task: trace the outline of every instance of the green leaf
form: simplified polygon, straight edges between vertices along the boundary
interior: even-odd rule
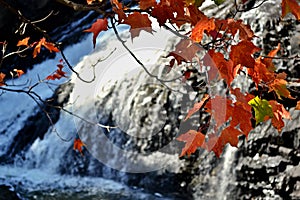
[[[215,4],[218,5],[222,4],[222,3],[226,1],[224,0],[214,0]]]
[[[256,125],[261,122],[265,121],[265,119],[272,118],[273,116],[272,106],[271,106],[267,100],[263,99],[260,99],[257,95],[256,97],[249,101],[248,104],[254,109],[255,113]]]

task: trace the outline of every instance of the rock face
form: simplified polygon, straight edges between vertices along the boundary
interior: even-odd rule
[[[8,185],[0,185],[0,200],[21,200],[20,196],[19,195],[12,186]]]
[[[237,153],[236,166],[235,170],[237,185],[236,190],[238,199],[259,198],[264,198],[295,199],[299,198],[299,192],[300,176],[299,171],[300,167],[299,163],[300,157],[300,126],[296,123],[287,123],[288,128],[280,134],[269,124],[265,127],[258,127],[251,133],[248,141],[243,144]],[[294,111],[292,115],[293,120],[300,118],[300,111]]]

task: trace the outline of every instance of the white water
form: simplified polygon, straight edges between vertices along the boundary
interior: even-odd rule
[[[61,113],[60,120],[54,125],[57,131],[61,136],[59,137],[49,129],[43,139],[37,138],[26,153],[21,157],[16,157],[14,165],[0,166],[0,184],[9,184],[20,190],[31,198],[47,198],[47,196],[54,196],[58,198],[66,194],[60,193],[72,193],[77,192],[82,195],[90,196],[102,196],[103,199],[115,199],[121,197],[125,199],[154,199],[160,194],[145,194],[142,189],[134,190],[116,182],[99,178],[69,176],[58,174],[58,167],[72,144],[73,140],[69,142],[64,142],[59,138],[74,138],[78,124],[75,124],[73,117],[65,113]],[[0,155],[4,154],[9,144],[13,142],[14,137],[26,122],[27,118],[35,113],[36,104],[26,95],[7,92],[0,96],[0,105],[2,113],[0,117],[1,128],[0,129]],[[118,47],[112,58],[104,62],[114,62],[115,55],[120,55],[125,52],[122,46],[111,38],[112,32],[108,32],[101,37],[98,37],[96,50],[92,50],[92,40],[90,35],[79,43],[66,48],[64,52],[69,61],[73,66],[77,65],[76,70],[83,70],[81,74],[83,78],[90,79],[91,71],[90,65],[95,63],[97,59],[106,57],[114,48],[113,44]],[[56,70],[56,66],[61,58],[59,54],[55,58],[36,65],[20,78],[8,82],[8,84],[21,84],[30,79],[32,83],[38,82],[38,77],[44,78]],[[145,166],[149,164],[154,165],[160,162],[162,158],[167,159],[168,164],[176,170],[181,166],[180,162],[173,162],[178,159],[177,155],[169,156],[168,158],[166,154],[155,155],[143,160]],[[68,72],[72,82],[76,82],[75,92],[79,90],[81,95],[85,98],[83,91],[87,91],[87,94],[95,93],[94,84],[99,84],[99,80],[87,86],[83,83],[77,85],[78,81],[65,66],[64,71]],[[45,99],[51,96],[52,92],[46,84],[41,84],[33,90]],[[145,60],[153,65],[153,62],[158,59],[158,55],[146,54],[142,51],[139,51],[143,53],[137,56],[144,56]],[[147,43],[145,38],[134,39],[141,44],[156,48],[153,42]],[[118,76],[109,74],[106,79],[100,79],[105,83],[111,81]],[[131,70],[130,65],[136,62],[128,57],[126,59],[127,64],[126,70]],[[97,65],[97,74],[103,78],[101,68],[104,64],[102,62]],[[81,102],[79,98],[75,106],[82,105],[86,106],[89,101]],[[53,90],[67,79],[62,79],[58,81],[54,81],[58,86],[52,86]],[[67,109],[72,110],[72,105],[67,107]],[[119,162],[116,157],[112,162]],[[69,103],[73,104],[74,97]],[[167,43],[161,43],[162,47]],[[88,88],[79,88],[85,86]],[[127,87],[122,89],[126,91]],[[89,111],[89,107],[85,108]],[[93,131],[86,129],[86,131]]]

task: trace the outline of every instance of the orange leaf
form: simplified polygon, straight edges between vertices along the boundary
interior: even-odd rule
[[[211,31],[215,29],[215,26],[214,19],[204,18],[198,22],[192,30],[191,39],[197,43],[201,42],[202,40],[204,31]]]
[[[181,61],[191,61],[192,63],[193,58],[197,55],[195,54],[201,50],[200,46],[189,39],[181,39],[177,45],[176,43],[175,50],[176,51],[172,51],[171,53],[169,53],[167,57],[172,56],[176,59],[178,65],[179,65],[183,62]]]
[[[237,147],[239,141],[238,136],[242,134],[240,131],[231,126],[227,127],[222,131],[222,132],[220,136],[212,149],[212,150],[218,158],[221,155],[226,144],[229,143],[231,146],[236,147]]]
[[[300,110],[300,101],[298,101],[296,107],[295,108],[296,110]]]
[[[91,28],[84,30],[84,32],[92,32],[93,34],[93,43],[94,49],[96,44],[96,39],[99,34],[101,31],[105,31],[108,30],[107,25],[108,27],[108,22],[107,18],[103,19],[97,19],[97,21],[92,24]]]
[[[204,65],[208,65],[213,68],[217,68],[222,78],[226,80],[226,84],[227,83],[229,87],[231,83],[236,75],[235,71],[237,71],[234,68],[233,63],[230,59],[229,61],[225,60],[225,59],[223,54],[219,52],[215,52],[214,50],[209,50],[208,54],[212,59],[213,62],[212,63],[208,63],[204,62]],[[210,59],[207,60],[211,61]],[[206,59],[205,61],[207,61]]]
[[[111,0],[111,4],[113,5],[113,10],[118,16],[118,20],[120,23],[124,21],[127,16],[126,15],[124,11],[124,10],[128,8],[122,6],[124,5],[117,0]]]
[[[192,115],[202,108],[203,104],[211,97],[207,94],[205,94],[201,101],[198,103],[194,104],[193,108],[189,110],[189,111],[185,119],[183,120],[186,120],[190,118],[191,116]]]
[[[55,72],[55,73],[46,77],[46,80],[50,80],[61,79],[63,77],[68,77],[64,74],[66,74],[66,72],[62,71],[63,66],[62,64],[58,64],[57,66],[58,68]]]
[[[5,86],[6,85],[4,81],[4,79],[6,75],[4,73],[0,72],[0,86]]]
[[[17,46],[28,46],[28,42],[30,38],[31,37],[27,37],[22,40],[18,41]]]
[[[261,82],[267,83],[273,81],[275,77],[275,73],[272,71],[268,70],[266,65],[263,62],[262,58],[260,57],[255,60],[254,66],[253,68],[249,68],[247,69],[248,73],[252,78],[253,80],[256,84],[256,86]]]
[[[282,5],[281,3],[282,9],[282,16],[280,17],[284,18],[288,13],[292,13],[296,18],[298,20],[300,20],[300,7],[296,0],[282,0]]]
[[[17,74],[18,78],[19,77],[24,74],[24,71],[22,70],[14,69],[14,70]]]
[[[196,151],[197,148],[202,146],[204,142],[205,136],[205,135],[200,132],[198,132],[194,130],[189,130],[189,131],[181,135],[176,139],[179,141],[181,141],[186,143],[184,148],[182,150],[180,157],[181,157],[187,154],[189,156]]]
[[[249,133],[252,129],[253,129],[251,121],[252,115],[251,106],[248,105],[247,107],[243,104],[241,102],[237,102],[234,104],[232,118],[230,124],[232,127],[236,127],[238,124],[240,129],[247,138]]]
[[[156,0],[140,0],[139,3],[140,9],[145,10],[151,7],[153,7],[157,5]]]
[[[74,140],[73,150],[80,152],[80,153],[83,157],[82,149],[83,151],[83,146],[87,146],[78,138]]]
[[[251,106],[249,105],[248,104],[249,101],[255,97],[255,96],[248,93],[244,94],[240,91],[240,88],[236,88],[232,90],[231,91],[231,92],[234,96],[235,94],[236,100],[236,101],[242,103],[245,108],[247,109],[251,109]]]
[[[153,9],[151,13],[151,17],[152,16],[157,19],[158,22],[160,26],[164,26],[162,25],[168,21],[166,20],[170,20],[174,19],[174,16],[173,11],[170,7],[170,6],[162,4],[162,2],[158,3]]]
[[[235,45],[231,46],[230,59],[233,61],[234,65],[235,66],[239,64],[240,64],[249,68],[253,68],[255,63],[255,61],[252,55],[254,53],[261,50],[261,49],[255,46],[252,42],[245,40],[244,40]]]
[[[219,96],[215,96],[214,98],[210,98],[206,104],[205,107],[207,112],[211,113],[216,122],[217,127],[220,127],[223,123],[227,122],[232,114],[232,101],[229,99],[225,97]]]
[[[53,43],[47,42],[45,38],[43,37],[37,44],[34,49],[33,54],[33,58],[35,58],[40,51],[41,47],[43,46],[49,50],[50,52],[54,51],[55,52],[59,52],[59,49],[56,47],[55,46]]]
[[[294,97],[292,97],[286,85],[287,85],[287,81],[280,77],[286,77],[286,75],[283,71],[283,73],[278,74],[274,80],[269,84],[269,92],[274,91],[277,95],[280,100],[282,96],[287,98],[294,99]]]
[[[287,119],[291,119],[290,114],[284,107],[284,106],[276,101],[273,100],[269,101],[269,102],[272,107],[273,114],[272,121],[272,125],[279,131],[277,132],[281,132],[282,128],[284,127],[284,123],[283,118]]]
[[[56,47],[55,46],[53,43],[47,42],[45,41],[41,44],[51,52],[54,51],[55,52],[59,52],[59,49]]]
[[[190,5],[190,7],[189,5],[187,11],[187,15],[186,17],[193,27],[194,26],[198,23],[196,22],[198,22],[202,20],[206,20],[207,18],[207,16],[206,16],[199,10],[197,6]]]
[[[131,26],[130,31],[132,40],[135,37],[139,36],[139,35],[142,30],[147,31],[147,32],[152,33],[152,29],[151,24],[152,23],[150,20],[148,15],[146,14],[142,14],[138,12],[133,12],[132,14],[128,15],[128,16],[124,21],[123,23]]]
[[[276,68],[272,62],[273,58],[271,57],[274,57],[280,49],[280,43],[279,43],[276,49],[270,51],[268,55],[268,57],[263,59],[263,63],[266,65],[267,69],[271,71],[275,71],[276,69]]]
[[[41,45],[42,47],[42,43],[40,40],[35,47],[33,53],[33,57],[34,59],[37,55],[38,54],[40,53]]]
[[[230,33],[234,36],[238,31],[239,33],[239,38],[242,40],[248,40],[250,41],[254,36],[254,34],[249,25],[244,24],[242,20],[238,20],[236,21],[233,19],[229,19],[225,20],[216,20],[215,23],[217,28],[215,29],[218,30],[226,31],[226,33]]]

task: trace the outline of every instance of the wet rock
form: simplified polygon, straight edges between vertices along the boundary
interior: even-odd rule
[[[13,186],[9,185],[0,185],[0,200],[21,200],[21,199],[20,195],[16,192]]]

